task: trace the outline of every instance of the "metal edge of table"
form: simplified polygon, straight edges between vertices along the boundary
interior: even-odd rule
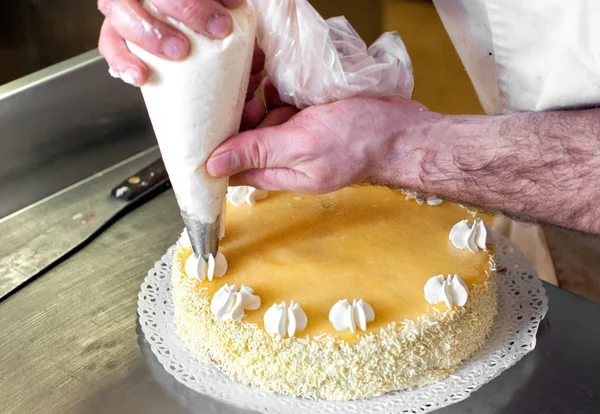
[[[108,66],[96,49],[11,82],[0,87],[0,172],[0,194],[6,196],[0,198],[0,218],[12,213],[128,158],[156,144],[145,106],[139,90],[112,78],[108,73]]]

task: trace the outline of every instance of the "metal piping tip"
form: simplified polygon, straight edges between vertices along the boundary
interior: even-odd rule
[[[218,251],[221,226],[221,215],[218,216],[215,222],[211,223],[204,223],[196,219],[190,217],[182,213],[182,217],[192,245],[193,250],[197,257],[202,257],[206,262],[211,254],[216,257]]]

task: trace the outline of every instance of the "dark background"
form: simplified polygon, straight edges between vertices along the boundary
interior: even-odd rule
[[[0,4],[0,60],[2,64],[0,70],[0,85],[22,76],[92,49],[96,48],[101,24],[103,17],[99,11],[95,0],[3,0]],[[353,14],[357,30],[365,36],[367,41],[373,41],[379,30],[381,22],[377,19],[365,19],[360,17],[361,9],[368,4],[374,13],[381,7],[380,2],[368,0],[318,0],[313,2],[323,14],[330,16],[344,11],[351,19]]]

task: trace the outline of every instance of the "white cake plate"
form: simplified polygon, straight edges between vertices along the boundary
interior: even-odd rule
[[[180,382],[198,392],[238,407],[256,411],[292,414],[349,413],[369,414],[374,413],[426,413],[468,398],[472,393],[513,365],[535,348],[537,330],[548,309],[548,300],[539,277],[516,246],[506,238],[493,234],[493,240],[497,250],[497,269],[506,269],[498,274],[498,313],[489,339],[485,346],[456,372],[443,381],[412,390],[391,392],[382,396],[364,400],[344,402],[305,400],[256,389],[234,381],[222,373],[214,365],[201,362],[186,346],[178,335],[178,331],[173,319],[173,299],[171,291],[171,267],[174,245],[150,271],[141,287],[138,303],[138,312],[142,329],[152,350],[167,371]]]

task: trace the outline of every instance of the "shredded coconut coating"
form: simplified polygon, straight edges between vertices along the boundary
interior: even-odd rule
[[[443,380],[482,347],[490,332],[497,309],[495,254],[491,249],[489,267],[485,283],[472,287],[467,305],[442,312],[438,311],[426,313],[416,320],[406,320],[390,324],[375,334],[367,334],[358,342],[351,345],[328,334],[310,338],[280,338],[269,335],[257,325],[218,320],[210,311],[210,298],[200,283],[180,272],[177,247],[172,277],[176,324],[182,339],[202,360],[215,363],[225,374],[242,383],[288,395],[317,400],[350,400],[374,397],[390,391],[414,388]]]

